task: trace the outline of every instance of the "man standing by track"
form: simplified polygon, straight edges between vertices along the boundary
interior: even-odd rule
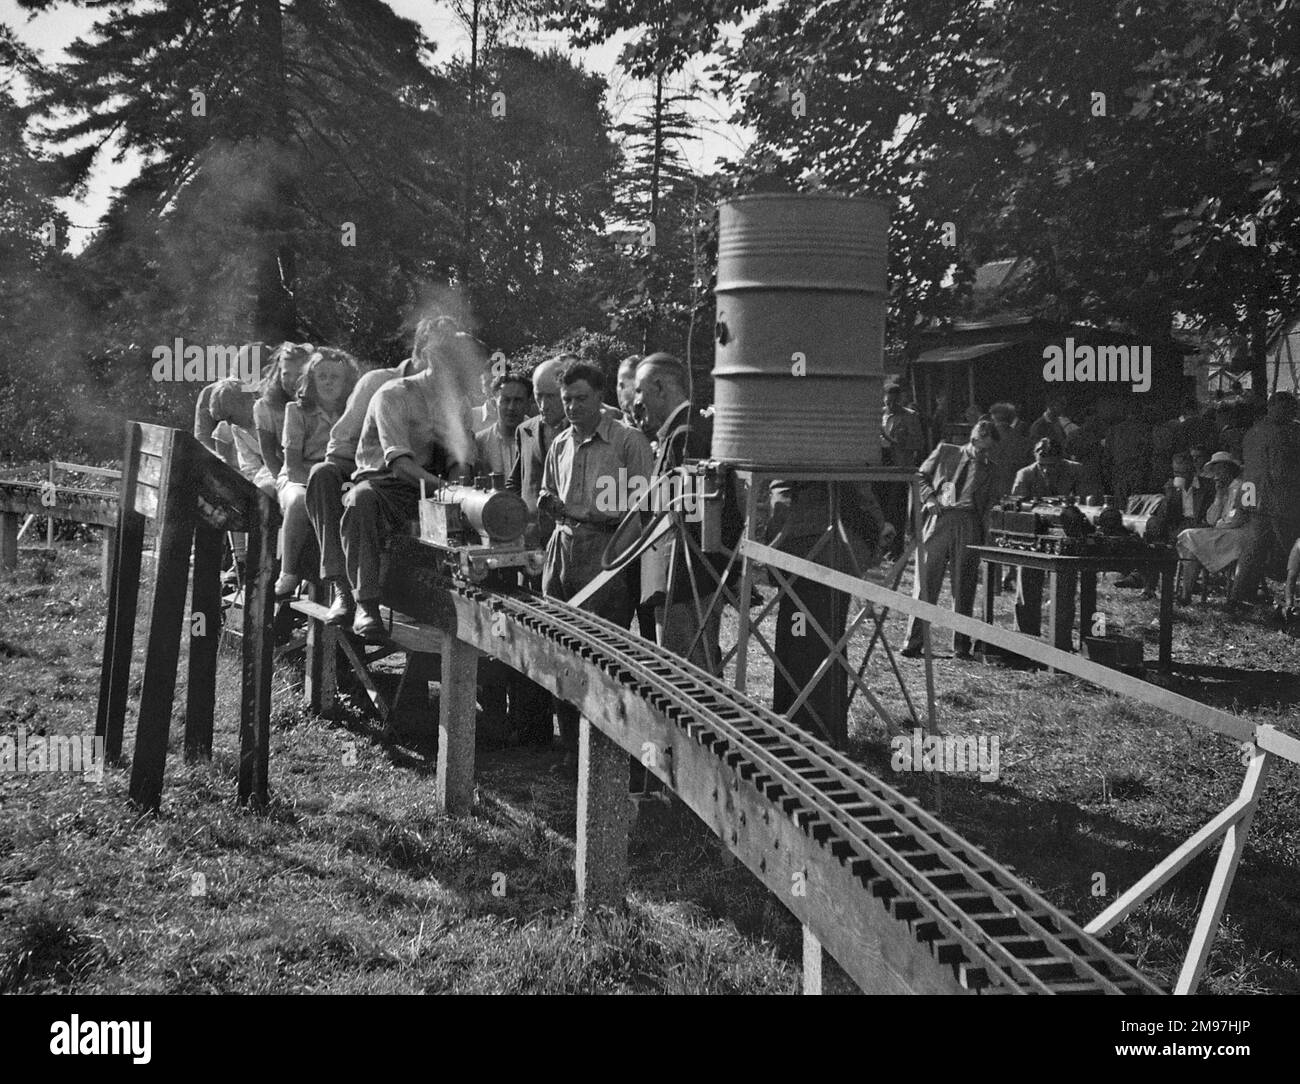
[[[645,564],[657,559],[664,567],[664,602],[655,608],[659,644],[706,670],[719,674],[719,609],[713,605],[713,596],[719,589],[718,580],[728,563],[723,555],[704,555],[714,573],[701,566],[700,559],[672,535],[669,542],[648,552],[642,559]],[[711,451],[711,426],[693,410],[688,393],[686,369],[682,362],[668,353],[655,353],[645,358],[635,370],[636,406],[656,433],[656,454],[651,484],[657,487],[653,509],[666,508],[673,489],[664,481],[689,459],[708,459]],[[722,544],[731,550],[736,546],[743,528],[743,517],[729,479],[723,506]],[[690,494],[694,502],[684,498],[678,512],[688,516],[699,509],[698,494]],[[699,523],[687,521],[685,529],[698,545],[701,539]],[[701,627],[700,612],[704,611],[707,619]],[[677,491],[686,495],[684,486]]]
[[[603,552],[627,507],[628,486],[614,487],[623,497],[613,509],[598,507],[597,494],[609,490],[611,480],[651,477],[653,458],[648,440],[639,432],[604,414],[601,401],[605,386],[603,374],[593,365],[578,362],[563,371],[561,399],[570,426],[557,435],[547,453],[538,500],[539,513],[549,514],[556,524],[547,543],[542,589],[546,595],[567,601],[600,574]],[[617,574],[588,601],[585,608],[618,623],[629,610],[627,579]],[[562,740],[576,765],[578,711],[570,705],[560,705],[557,710]]]
[[[992,420],[980,420],[973,425],[969,442],[964,446],[940,443],[921,466],[921,496],[926,519],[923,531],[924,579],[915,582],[914,597],[935,604],[946,572],[950,568],[955,612],[972,615],[979,570],[978,560],[968,547],[982,543],[986,516],[994,499],[994,469],[987,452],[1000,437]],[[908,621],[906,646],[901,653],[908,658],[920,655],[923,646],[921,623],[913,616]],[[971,644],[967,635],[954,633],[954,651],[959,658],[970,658]]]

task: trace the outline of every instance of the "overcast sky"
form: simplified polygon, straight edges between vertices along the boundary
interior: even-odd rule
[[[55,63],[64,57],[64,47],[87,32],[104,13],[64,2],[33,18],[13,0],[0,0],[0,20],[15,30],[18,37],[37,52],[43,63]],[[100,156],[85,197],[60,202],[73,225],[69,247],[78,252],[88,242],[93,228],[107,208],[114,191],[128,181],[140,167],[139,159],[130,156],[122,163],[113,163],[107,155]],[[729,123],[730,106],[705,89],[694,111],[701,138],[680,148],[688,162],[698,169],[709,169],[720,159],[737,157],[746,140],[745,133]],[[586,70],[605,75],[611,87],[606,103],[615,124],[629,117],[645,104],[647,87],[627,78],[616,65],[617,56],[630,35],[625,34],[602,46],[573,53]],[[447,3],[430,0],[387,0],[393,11],[420,24],[427,38],[436,45],[435,58],[443,59],[468,52],[468,33]],[[545,32],[522,40],[539,47],[566,46],[563,34]],[[685,74],[706,83],[705,63],[697,62]]]

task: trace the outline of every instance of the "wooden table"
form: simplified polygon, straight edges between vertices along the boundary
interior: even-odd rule
[[[1158,667],[1167,670],[1172,666],[1172,632],[1174,581],[1178,560],[1175,553],[1142,555],[1063,556],[991,546],[972,546],[972,550],[985,567],[984,621],[993,623],[994,599],[1000,578],[999,564],[1037,570],[1046,574],[1052,610],[1051,626],[1042,638],[1061,650],[1073,650],[1074,611],[1072,606],[1058,605],[1060,601],[1072,597],[1074,586],[1078,584],[1081,637],[1089,634],[1096,607],[1097,578],[1100,573],[1136,571],[1145,575],[1156,573],[1160,578]]]

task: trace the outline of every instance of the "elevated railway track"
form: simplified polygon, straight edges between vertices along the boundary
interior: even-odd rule
[[[426,546],[397,538],[386,589],[394,641],[414,652],[436,650],[452,639],[514,666],[581,710],[583,717],[621,750],[642,760],[802,922],[860,986],[873,992],[1160,994],[1158,986],[1013,873],[869,771],[707,672],[608,621],[553,599],[453,582],[439,575]],[[461,715],[458,741],[444,708],[439,777],[450,781],[465,750],[465,714]],[[444,685],[455,676],[444,651]],[[472,758],[472,710],[468,715]]]

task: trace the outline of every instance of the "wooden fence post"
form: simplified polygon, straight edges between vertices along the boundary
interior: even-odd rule
[[[19,546],[18,541],[18,517],[17,513],[0,512],[0,570],[12,571],[18,567]]]
[[[163,438],[155,586],[132,765],[130,795],[143,809],[156,810],[160,804],[178,665],[195,518],[190,487],[190,458],[186,442],[175,440],[175,432],[167,429]]]
[[[137,608],[145,524],[145,516],[136,509],[137,485],[143,431],[138,423],[127,422],[115,546],[113,551],[95,736],[105,739],[104,756],[109,763],[120,760]]]
[[[187,762],[210,759],[212,752],[217,659],[220,639],[221,603],[220,567],[224,537],[223,531],[201,522],[195,530],[185,733],[185,758]]]
[[[276,554],[279,514],[270,506],[269,498],[260,503],[256,525],[250,525],[247,550],[242,662],[239,786],[239,803],[263,808],[269,799],[268,775],[273,643],[274,596],[273,587],[279,564]]]

